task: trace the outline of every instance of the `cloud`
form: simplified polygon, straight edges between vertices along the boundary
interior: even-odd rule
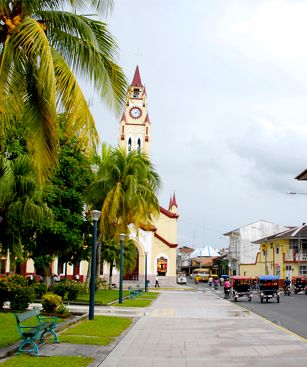
[[[247,161],[249,168],[244,176],[262,190],[271,190],[280,192],[284,192],[288,190],[291,184],[291,180],[303,169],[302,164],[307,164],[307,149],[306,145],[307,137],[307,126],[301,124],[269,120],[264,118],[255,117],[248,125],[238,136],[234,141],[230,142],[231,149],[240,157],[241,161]]]

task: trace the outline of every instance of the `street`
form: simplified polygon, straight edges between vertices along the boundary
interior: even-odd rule
[[[238,302],[236,304],[261,316],[307,339],[307,297],[304,293],[300,294],[291,294],[291,296],[284,296],[283,292],[281,292],[280,303],[276,303],[276,299],[271,300],[267,303],[260,304],[260,299],[258,294],[254,293],[252,301],[249,303],[246,297],[239,298]],[[214,290],[213,287],[209,287],[207,283],[199,283],[198,285],[194,284],[189,279],[189,285],[193,285],[193,287],[203,291],[215,293],[221,297],[223,297],[223,288],[219,288],[218,290]],[[235,303],[231,297],[229,301]]]

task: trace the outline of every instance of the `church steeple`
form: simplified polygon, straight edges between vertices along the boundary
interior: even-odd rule
[[[150,127],[151,123],[149,117],[147,109],[147,95],[145,87],[142,83],[139,68],[137,65],[133,79],[128,89],[126,97],[126,104],[120,124],[119,141],[120,147],[124,147],[128,151],[135,150],[139,150],[149,155],[150,153]]]
[[[138,87],[143,87],[143,84],[142,86],[140,75],[139,68],[137,65],[135,72],[132,83],[131,82],[131,86]]]

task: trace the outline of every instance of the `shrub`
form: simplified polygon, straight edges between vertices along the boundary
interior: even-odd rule
[[[43,311],[44,311],[48,313],[55,313],[60,306],[62,306],[62,299],[59,295],[51,294],[45,294],[44,296],[43,294],[42,301]]]
[[[67,287],[67,299],[70,300],[76,300],[78,295],[81,291],[82,286],[78,282],[74,281],[72,282],[68,282]]]
[[[68,315],[70,314],[68,309],[66,308],[64,304],[61,303],[57,308],[56,311],[57,314],[64,315]]]
[[[54,285],[52,290],[54,291],[52,292],[59,296],[64,300],[65,297],[67,292],[67,282],[65,281],[60,281],[60,282]]]
[[[7,299],[10,303],[10,308],[16,310],[24,310],[28,308],[29,304],[35,300],[35,292],[33,287],[29,283],[26,277],[19,275],[15,274],[7,277],[2,280],[6,285],[8,290],[8,294]]]
[[[75,281],[74,281],[65,280],[60,282],[53,287],[53,292],[58,295],[62,297],[63,301],[66,297],[66,299],[71,300],[76,300],[78,295],[81,291],[83,286],[79,283]]]
[[[36,296],[39,299],[41,299],[43,295],[47,292],[47,285],[43,283],[34,283],[33,285]]]

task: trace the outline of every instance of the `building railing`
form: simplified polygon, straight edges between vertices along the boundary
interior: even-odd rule
[[[304,252],[298,253],[295,252],[289,253],[284,254],[284,261],[292,261],[296,262],[301,261],[307,261],[307,252],[303,251]]]

